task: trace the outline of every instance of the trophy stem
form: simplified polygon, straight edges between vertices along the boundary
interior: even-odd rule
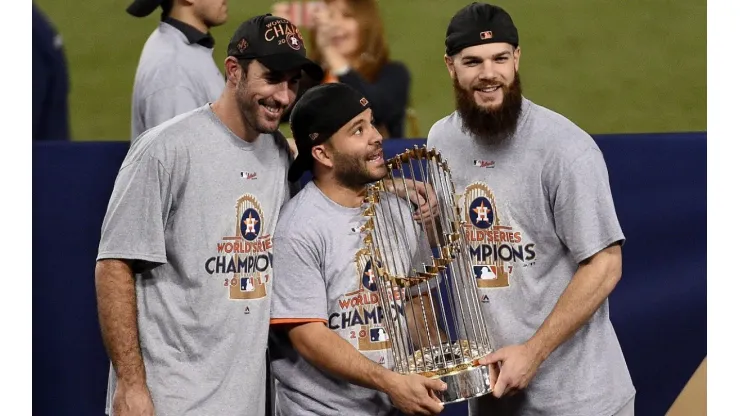
[[[406,182],[406,179],[402,165],[399,170],[401,175],[402,183],[404,187],[404,194],[406,198],[406,201],[409,207],[413,206],[412,201],[411,203],[409,189]],[[413,325],[417,330],[418,337],[416,345],[420,348],[423,348],[423,339],[418,330],[418,325]],[[417,242],[422,242],[423,240],[417,228],[415,227],[410,227],[414,229],[415,237]],[[433,362],[428,367],[426,360],[426,356],[422,354],[423,364],[425,368],[433,368]],[[416,315],[415,308],[411,307],[414,322],[418,322]],[[432,342],[428,334],[428,328],[427,331],[427,336],[429,341],[429,345],[431,348]],[[413,176],[413,166],[410,162],[410,171]],[[405,220],[402,218],[401,220],[405,227]],[[418,372],[418,365],[415,366]],[[424,311],[421,312],[425,315]]]
[[[426,286],[430,301],[429,305],[432,311],[432,315],[434,319],[434,331],[437,336],[438,346],[441,351],[442,345],[442,339],[440,333],[440,328],[434,308],[434,303],[432,299],[431,288],[429,284],[429,278],[425,277]],[[419,292],[419,303],[421,308],[425,326],[428,334],[429,334],[429,329],[427,321],[427,314],[425,310],[425,305],[424,298]],[[418,242],[429,244],[428,240],[430,235],[423,213],[420,221],[423,231],[427,237],[427,239],[419,239]],[[410,175],[412,180],[416,182],[412,157],[410,157],[410,166],[411,164]],[[417,201],[423,200],[418,190],[415,186],[413,190],[416,194]],[[447,367],[448,365],[445,355],[443,353],[441,356],[444,366]],[[417,159],[418,161],[417,165],[423,174],[423,167],[420,160]],[[424,183],[426,194],[429,195],[429,193],[426,181],[421,181]],[[410,202],[408,199],[408,188],[403,180],[406,191],[407,201]],[[430,337],[429,347],[433,345]],[[426,264],[421,265],[425,268]]]
[[[396,319],[392,316],[385,316],[386,327],[393,327],[393,332],[392,336],[396,342],[391,344],[400,344],[395,346],[397,357],[395,360],[400,360],[404,363],[403,367],[406,372],[413,371],[409,368],[410,358],[408,354],[409,348],[408,338],[401,335],[406,332],[402,327],[402,319]],[[383,263],[382,269],[378,269],[375,274],[381,282],[382,288],[380,295],[381,301],[388,312],[394,310],[399,317],[400,313],[396,308],[397,302],[396,296],[400,293],[400,289],[394,283],[394,279],[390,279],[386,271],[389,266]],[[375,224],[372,230],[374,236],[380,247],[380,251],[385,252],[384,242],[379,229],[379,224]],[[390,290],[390,297],[386,300],[387,290]],[[404,306],[402,301],[401,309],[405,311]],[[372,254],[380,256],[380,252]],[[377,262],[373,266],[377,269]]]
[[[472,315],[474,315],[473,322],[478,322],[481,335],[481,339],[488,350],[491,349],[491,343],[484,322],[484,317],[477,299],[477,285],[473,271],[473,265],[468,242],[464,230],[460,226],[459,238],[457,247],[462,251],[461,256],[462,262],[470,273],[463,273],[462,276],[469,276],[469,285],[473,288],[473,292],[476,293],[475,303],[474,301]],[[445,175],[445,179],[442,184],[449,195],[454,195],[454,186],[449,175]]]
[[[454,289],[451,279],[455,280],[452,274],[454,270],[454,265],[451,267],[448,266],[453,263],[452,259],[445,258],[445,270],[443,270],[441,278],[445,285],[447,296],[448,304],[451,305],[450,309],[455,329],[455,336],[459,338],[462,336],[466,339],[470,339],[461,311],[459,311],[453,298],[453,290],[457,290],[457,285]],[[453,215],[450,211],[450,207],[443,195],[447,195],[445,191],[444,181],[442,179],[439,165],[435,163],[432,172],[436,172],[437,176],[431,175],[437,198],[439,208],[440,222],[445,240],[449,237],[452,238],[455,232],[451,225],[454,224]],[[460,326],[465,331],[464,335],[460,333]],[[438,162],[435,156],[433,162]],[[457,294],[459,298],[459,290]],[[449,331],[448,334],[452,335]],[[470,359],[474,358],[469,356]]]

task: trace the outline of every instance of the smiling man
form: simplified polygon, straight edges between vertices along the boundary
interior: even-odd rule
[[[391,371],[394,362],[383,321],[422,316],[422,311],[413,300],[405,305],[414,312],[406,312],[400,305],[385,317],[378,301],[378,291],[384,290],[374,276],[370,254],[360,230],[368,220],[363,213],[367,185],[383,179],[387,173],[382,147],[382,137],[374,126],[371,104],[360,92],[345,84],[335,83],[313,87],[298,101],[291,115],[291,126],[300,153],[290,169],[290,179],[297,178],[305,171],[312,171],[313,179],[286,206],[281,215],[274,237],[275,278],[271,322],[273,331],[271,353],[277,385],[277,415],[335,415],[400,416],[402,411],[406,414],[434,415],[441,412],[443,407],[436,398],[430,397],[429,389],[444,390],[444,383],[417,375],[404,375]],[[395,195],[384,191],[380,197],[392,212],[377,223],[386,222],[401,233],[406,232],[409,236],[421,234],[421,226],[413,220],[413,206]],[[414,266],[420,270],[422,262],[432,259],[428,243],[409,238],[409,245],[390,250],[398,254],[390,268],[395,268],[397,275],[408,275]],[[399,295],[417,299],[425,294],[412,286]]]
[[[286,139],[276,131],[281,115],[295,100],[301,71],[321,80],[322,70],[307,58],[300,33],[288,20],[262,14],[239,25],[229,45],[225,62],[226,86],[219,99],[151,128],[132,144],[117,177],[103,225],[95,274],[99,318],[105,345],[111,361],[108,413],[115,416],[137,415],[178,416],[192,415],[263,416],[266,409],[266,355],[272,276],[272,237],[281,207],[291,198],[287,176],[290,160]]]
[[[610,318],[607,298],[621,277],[621,246],[625,239],[614,209],[607,170],[601,151],[589,135],[565,117],[523,98],[519,73],[521,53],[518,32],[509,14],[499,7],[483,3],[471,3],[453,16],[447,30],[445,63],[454,87],[457,111],[435,123],[428,135],[428,146],[437,148],[448,160],[464,217],[482,309],[497,350],[480,363],[490,363],[501,373],[493,381],[493,394],[470,401],[470,415],[527,415],[612,416],[633,415],[635,390]]]

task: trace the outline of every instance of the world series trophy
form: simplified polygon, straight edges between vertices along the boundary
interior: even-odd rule
[[[455,193],[447,163],[436,149],[414,147],[386,161],[388,173],[385,179],[368,187],[364,214],[368,219],[364,227],[366,245],[369,251],[383,316],[383,326],[391,343],[395,371],[402,374],[415,374],[440,379],[448,385],[446,391],[435,391],[436,396],[445,404],[468,400],[491,392],[488,366],[479,364],[478,360],[493,351],[479,302],[472,260],[463,226],[462,215],[454,200]],[[412,208],[412,196],[421,197],[415,187],[409,187],[408,179],[423,183],[426,195],[436,195],[438,212],[422,215],[420,223],[408,224],[413,221],[410,216],[399,215],[403,204]],[[387,198],[391,184],[397,191],[402,186],[406,198]],[[410,252],[423,252],[426,247],[428,255],[415,256]]]

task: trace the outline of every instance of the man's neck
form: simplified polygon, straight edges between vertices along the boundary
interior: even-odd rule
[[[253,142],[259,137],[260,133],[249,127],[245,122],[236,103],[235,97],[233,97],[233,93],[227,89],[222,93],[221,97],[212,104],[211,107],[215,114],[220,120],[225,125],[238,137],[247,142]]]
[[[330,199],[341,206],[349,208],[359,208],[364,202],[366,194],[366,188],[364,185],[356,188],[350,187],[340,183],[333,177],[323,176],[322,177],[318,177],[313,180],[316,186]]]
[[[192,26],[203,33],[208,33],[209,29],[205,22],[195,17],[189,8],[174,6],[169,15],[172,18]]]

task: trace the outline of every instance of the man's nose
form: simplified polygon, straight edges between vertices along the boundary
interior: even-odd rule
[[[489,60],[485,60],[481,66],[481,71],[479,77],[480,79],[489,81],[497,79],[497,74],[495,70],[493,62]]]
[[[375,125],[373,125],[374,133],[375,133],[371,138],[370,143],[374,145],[378,145],[381,146],[383,141],[383,138],[379,131]]]
[[[290,104],[290,89],[287,82],[279,83],[278,91],[273,94],[273,98],[280,104],[286,107]]]

